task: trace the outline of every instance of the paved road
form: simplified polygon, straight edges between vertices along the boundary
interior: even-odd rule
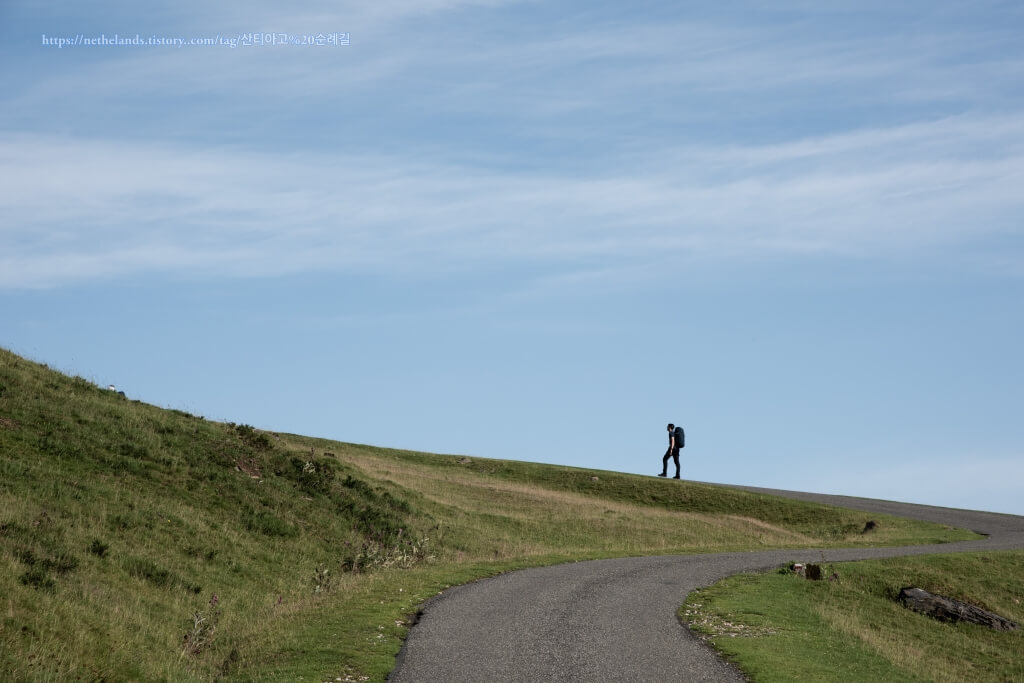
[[[676,612],[690,592],[732,574],[771,568],[792,561],[819,561],[823,552],[811,549],[633,558],[591,561],[514,572],[451,589],[428,602],[419,623],[412,628],[389,680],[393,683],[418,683],[592,681],[654,682],[675,681],[744,681],[742,674],[716,656],[677,621]],[[989,535],[985,540],[923,546],[824,550],[824,559],[831,562],[921,554],[1004,549],[1024,549],[1024,517],[857,498],[749,488],[753,491],[948,524]]]

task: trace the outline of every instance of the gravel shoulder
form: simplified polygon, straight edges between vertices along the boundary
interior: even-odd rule
[[[653,681],[679,680],[681,671],[691,681],[744,681],[743,675],[720,659],[679,623],[675,613],[690,592],[733,574],[771,568],[792,561],[845,561],[912,555],[987,550],[1024,549],[1024,517],[852,497],[741,487],[757,492],[930,521],[970,529],[989,536],[983,540],[933,545],[881,548],[777,550],[734,553],[628,558],[582,562],[519,571],[449,589],[426,603],[421,618],[411,630],[388,681],[402,683],[564,681]]]

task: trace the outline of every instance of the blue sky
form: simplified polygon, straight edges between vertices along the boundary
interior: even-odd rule
[[[684,477],[1023,513],[1024,449],[1020,426],[1024,323],[1024,7],[1014,2],[750,2],[692,8],[676,3],[529,2],[434,0],[364,3],[178,2],[161,8],[104,0],[86,5],[7,0],[0,13],[0,346],[152,403],[264,428],[379,445],[655,474],[671,420],[687,427]],[[350,45],[53,45],[42,37],[233,38],[251,32],[298,35],[349,33]]]

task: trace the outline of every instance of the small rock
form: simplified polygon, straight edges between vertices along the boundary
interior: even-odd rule
[[[867,533],[874,530],[878,528],[878,523],[873,520],[869,520],[865,525],[861,533]]]
[[[463,465],[469,464],[473,461],[468,457],[462,457],[458,462]]]
[[[591,481],[599,481],[599,477],[597,476],[592,476],[591,479]]]

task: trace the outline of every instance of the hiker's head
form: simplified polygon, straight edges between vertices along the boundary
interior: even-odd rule
[[[667,426],[667,430],[670,431],[674,429],[674,424],[670,423]]]

